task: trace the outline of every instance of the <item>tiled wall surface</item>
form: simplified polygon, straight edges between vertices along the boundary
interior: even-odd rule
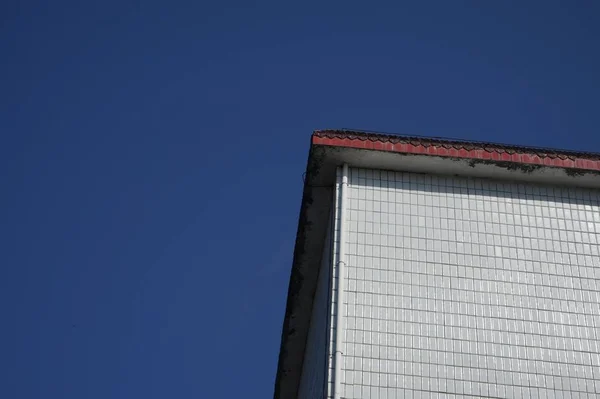
[[[348,206],[346,324],[343,371],[344,398],[562,398],[600,398],[600,192],[591,190],[538,186],[487,180],[376,171],[351,168]]]

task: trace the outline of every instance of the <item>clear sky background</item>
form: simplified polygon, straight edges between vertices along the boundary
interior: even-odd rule
[[[10,0],[0,3],[0,398],[86,399],[127,398],[269,398],[272,394],[309,138],[313,129],[342,127],[596,151],[600,151],[600,1],[528,1],[310,2],[186,1],[20,2]]]

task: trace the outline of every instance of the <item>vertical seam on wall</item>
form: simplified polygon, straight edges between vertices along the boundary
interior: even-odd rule
[[[331,346],[330,333],[331,329],[332,291],[333,274],[331,265],[333,265],[334,256],[333,251],[334,247],[333,243],[335,235],[335,229],[334,231],[335,222],[336,202],[335,197],[332,197],[333,206],[332,207],[332,212],[330,212],[329,231],[326,244],[328,253],[327,266],[328,264],[328,277],[327,281],[328,291],[326,298],[327,304],[326,319],[326,326],[325,331],[321,332],[325,335],[326,346],[323,355],[325,357],[324,366],[324,374],[322,390],[322,398],[328,398],[329,368],[330,364],[329,359],[329,354]],[[337,189],[332,191],[337,195]]]

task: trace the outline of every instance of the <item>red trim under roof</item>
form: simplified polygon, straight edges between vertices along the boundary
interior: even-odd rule
[[[380,151],[467,159],[517,163],[523,164],[594,171],[600,171],[600,154],[581,152],[517,146],[478,142],[390,135],[377,133],[343,130],[318,130],[313,133],[312,140],[312,145],[319,145],[373,150]]]

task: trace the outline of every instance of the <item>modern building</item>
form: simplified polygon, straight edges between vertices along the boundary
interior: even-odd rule
[[[274,397],[281,399],[361,398],[384,399],[417,398],[600,398],[600,154],[427,138],[345,131],[317,131],[312,135],[286,309]]]

